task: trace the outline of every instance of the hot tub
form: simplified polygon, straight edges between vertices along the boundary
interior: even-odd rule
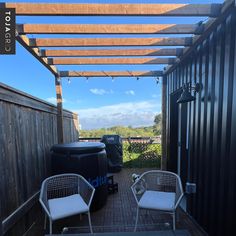
[[[95,188],[95,194],[91,206],[91,211],[97,210],[104,206],[106,202],[108,193],[107,180],[107,160],[105,148],[105,144],[98,142],[72,142],[74,143],[61,144],[57,144],[52,146],[51,150],[52,164],[52,171],[53,175],[65,173],[74,173],[79,174],[86,178]]]

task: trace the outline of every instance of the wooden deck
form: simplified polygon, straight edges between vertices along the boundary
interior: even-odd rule
[[[133,232],[136,212],[136,205],[135,200],[131,192],[130,187],[132,184],[131,177],[132,173],[140,174],[148,169],[124,169],[119,173],[115,173],[114,178],[115,182],[118,182],[119,188],[118,192],[108,196],[108,200],[105,206],[100,210],[91,213],[91,217],[94,233],[125,232]],[[169,235],[175,235],[170,232],[172,232],[172,219],[170,215],[154,211],[147,211],[143,210],[140,212],[138,232],[165,231]],[[64,227],[69,227],[68,233],[72,234],[83,233],[89,233],[88,222],[87,215],[83,215],[81,220],[79,216],[70,217],[66,219],[59,220],[53,224],[53,233],[61,233]],[[204,235],[197,225],[193,223],[189,217],[181,210],[178,211],[179,220],[177,223],[177,229],[185,233],[176,235],[185,235],[202,236]],[[43,235],[49,231],[43,232],[43,217],[39,217],[39,220],[35,224],[31,231],[26,235]]]

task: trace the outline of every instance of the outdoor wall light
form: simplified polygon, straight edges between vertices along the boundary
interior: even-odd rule
[[[190,83],[187,83],[183,85],[182,89],[183,91],[180,97],[177,101],[177,103],[184,103],[193,101],[197,98],[191,94],[191,90],[193,90],[193,91],[198,93],[201,89],[201,85],[198,83],[197,83],[193,86],[192,87]]]

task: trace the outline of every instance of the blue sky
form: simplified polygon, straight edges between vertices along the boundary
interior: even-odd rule
[[[92,78],[87,80],[84,78],[72,78],[69,84],[67,78],[62,80],[64,103],[64,108],[78,113],[80,118],[80,122],[83,129],[89,129],[114,126],[115,125],[124,125],[141,126],[153,124],[154,115],[160,113],[161,109],[161,80],[158,85],[154,78],[143,78],[137,81],[136,78],[117,78],[113,82],[111,78]],[[6,56],[0,55],[0,82],[6,84],[35,96],[53,103],[55,102],[55,93],[54,78],[52,74],[21,46],[17,42],[16,55]],[[201,17],[190,17],[186,18],[166,17],[69,17],[17,17],[17,23],[54,23],[75,24],[73,23],[90,24],[96,23],[103,24],[109,23],[120,24],[143,24],[194,23],[207,18]],[[94,66],[58,66],[59,70],[97,71],[142,70],[156,70],[163,69],[164,65],[128,65],[102,65]],[[30,1],[24,0],[23,2],[66,2],[89,3],[174,3],[185,3],[188,1],[147,1],[130,0],[126,1],[88,1],[62,1],[58,0],[54,1]],[[118,36],[114,34],[107,37],[160,37],[162,35],[150,35],[146,36],[132,35]],[[106,37],[106,35],[87,35],[85,36],[73,35],[61,37]],[[220,3],[223,1],[202,1],[190,1],[193,3]],[[56,36],[34,35],[28,35],[31,37],[54,37]],[[16,0],[6,2],[21,2]]]

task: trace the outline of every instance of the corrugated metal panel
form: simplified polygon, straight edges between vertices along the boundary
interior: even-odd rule
[[[188,166],[189,180],[197,184],[197,193],[188,197],[188,211],[207,232],[211,235],[231,235],[235,228],[236,196],[236,99],[236,38],[235,40],[236,27],[235,14],[227,17],[197,48],[191,55],[182,62],[171,72],[167,76],[167,111],[168,122],[167,126],[170,128],[170,122],[172,118],[178,119],[178,115],[170,113],[175,109],[170,106],[170,98],[187,82],[196,83],[201,83],[203,88],[200,92],[196,94],[196,100],[188,106],[187,117],[190,113],[190,121],[186,124],[190,139],[189,142],[190,148],[189,157],[185,160]],[[168,156],[169,165],[173,166],[171,156]],[[173,139],[166,137],[172,142],[178,142],[177,138]],[[169,129],[167,135],[172,135]],[[169,142],[170,147],[174,145]],[[169,155],[172,151],[168,151]]]

